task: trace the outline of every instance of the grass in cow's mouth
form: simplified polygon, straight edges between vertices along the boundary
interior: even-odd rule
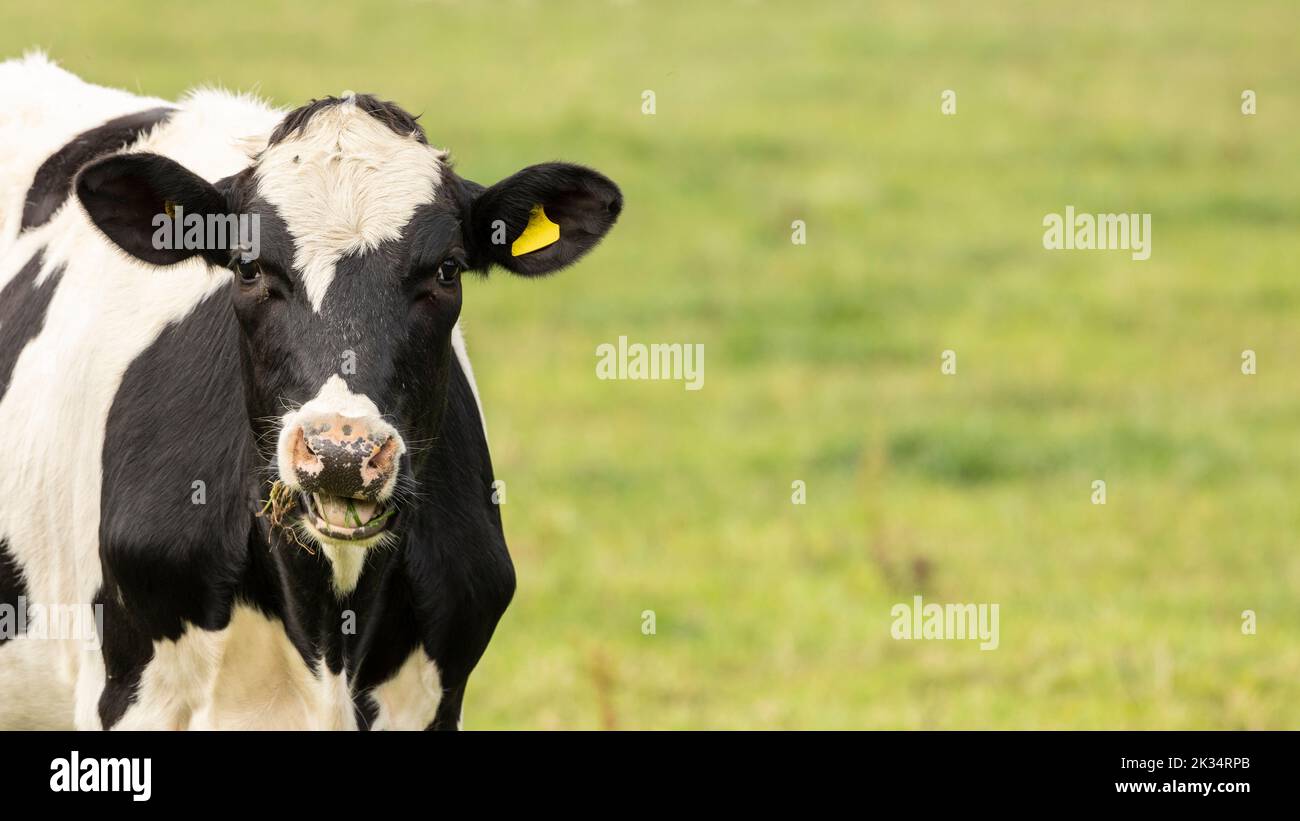
[[[397,509],[386,503],[341,497],[318,493],[297,493],[278,480],[271,485],[268,496],[257,515],[266,518],[272,527],[280,529],[288,540],[314,555],[316,550],[302,538],[299,525],[306,527],[306,532],[336,541],[363,542],[370,540],[384,532],[392,522]],[[297,516],[290,515],[300,508]]]
[[[258,514],[259,517],[267,517],[271,525],[278,527],[284,526],[284,518],[294,507],[296,500],[295,494],[286,487],[281,481],[277,480],[272,484],[267,498]]]
[[[301,494],[304,511],[301,519],[313,531],[333,540],[357,542],[369,540],[383,532],[389,525],[396,510],[385,503],[361,499],[341,497],[321,493]]]
[[[268,496],[257,516],[267,518],[272,528],[281,530],[287,540],[307,551],[310,555],[315,555],[315,548],[301,540],[293,520],[286,520],[296,505],[297,495],[277,479],[271,486]]]

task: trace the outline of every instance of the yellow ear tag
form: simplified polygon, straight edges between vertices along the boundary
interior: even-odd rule
[[[542,205],[538,204],[533,207],[530,213],[529,222],[520,236],[512,243],[511,250],[512,256],[520,256],[553,244],[560,239],[560,227],[546,216]]]

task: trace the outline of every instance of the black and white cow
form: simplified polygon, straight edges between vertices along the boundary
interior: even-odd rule
[[[5,444],[0,480],[0,607],[9,615],[99,605],[103,642],[53,632],[0,639],[0,727],[157,728],[456,728],[467,681],[513,594],[516,580],[502,531],[481,409],[458,323],[462,273],[498,267],[529,277],[561,269],[593,247],[615,222],[623,203],[617,186],[594,170],[558,163],[531,166],[488,188],[460,178],[409,113],[369,96],[346,94],[284,113],[250,97],[202,89],[173,104],[89,85],[37,55],[0,64],[0,425]],[[236,245],[169,251],[155,238],[156,217],[183,207],[186,214],[259,216],[260,252],[249,261]],[[522,251],[516,243],[539,212],[560,232]],[[287,492],[265,510],[274,483]]]

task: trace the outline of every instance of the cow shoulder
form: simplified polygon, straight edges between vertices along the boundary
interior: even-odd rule
[[[217,290],[179,322],[168,326],[127,368],[107,419],[103,457],[100,536],[106,583],[132,608],[134,620],[153,638],[178,638],[187,622],[206,629],[220,629],[228,622],[232,600],[247,563],[249,529],[256,486],[247,477],[252,476],[251,435],[242,394],[237,325],[227,291]]]
[[[459,356],[452,358],[445,414],[437,440],[432,444],[418,485],[424,501],[410,527],[408,548],[404,553],[404,566],[419,624],[425,626],[420,640],[438,666],[445,689],[461,687],[481,656],[515,591],[515,573],[505,540],[499,506],[494,500],[494,475],[476,393]]]

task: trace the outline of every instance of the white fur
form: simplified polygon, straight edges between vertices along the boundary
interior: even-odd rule
[[[371,539],[361,544],[349,544],[329,539],[322,534],[308,533],[321,547],[322,551],[331,564],[332,572],[332,585],[336,596],[342,598],[355,590],[365,567],[372,546]],[[380,534],[372,543],[376,545],[382,542],[384,534]]]
[[[74,687],[71,678],[65,675],[51,675],[51,671],[58,671],[64,661],[60,653],[59,642],[17,639],[0,646],[0,728],[18,728],[40,730],[73,728]],[[98,656],[97,647],[93,652]]]
[[[153,642],[153,659],[144,670],[133,702],[113,729],[164,729],[179,730],[188,729],[196,712],[202,712],[212,701],[217,672],[220,668],[228,631],[210,632],[190,627],[177,641],[161,640]]]
[[[229,627],[220,634],[224,654],[211,690],[211,698],[190,724],[191,729],[356,729],[355,712],[346,673],[332,674],[320,660],[313,671],[288,639],[282,623],[249,607],[237,606]]]
[[[296,244],[295,266],[303,275],[306,292],[314,310],[318,313],[334,276],[337,261],[348,254],[373,250],[383,241],[398,239],[417,206],[434,200],[444,154],[417,140],[414,135],[399,136],[349,101],[318,112],[300,132],[263,152],[256,173],[259,193],[278,210]]]
[[[436,665],[421,648],[417,648],[407,659],[394,677],[376,687],[369,694],[378,711],[371,728],[378,730],[421,730],[427,727],[435,718],[442,696],[440,673]]]
[[[479,412],[479,417],[483,430],[486,444],[487,440],[487,432],[486,419],[467,350],[459,321],[453,329],[451,338],[453,350],[463,371]]]

